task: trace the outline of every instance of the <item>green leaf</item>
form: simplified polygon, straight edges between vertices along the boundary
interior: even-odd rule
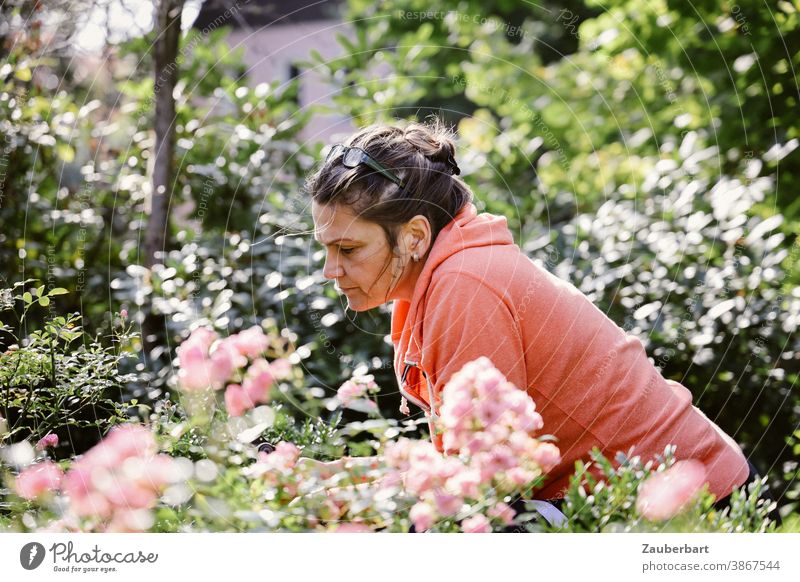
[[[48,296],[50,296],[63,295],[68,293],[67,289],[59,287],[51,290],[48,294]]]
[[[58,155],[64,162],[69,163],[74,162],[75,154],[75,150],[70,145],[62,143],[58,143],[56,147],[56,151]]]
[[[23,300],[26,304],[30,304],[32,302],[33,298],[30,292],[25,292],[23,295]]]
[[[45,286],[46,285],[42,285],[38,287],[37,287],[34,294],[36,296],[41,297],[43,292],[44,292]]]
[[[44,296],[39,298],[39,303],[42,307],[46,307],[50,304],[50,300],[48,296]]]
[[[31,70],[27,67],[23,67],[16,70],[15,73],[16,78],[23,82],[27,82],[31,80],[32,76]]]

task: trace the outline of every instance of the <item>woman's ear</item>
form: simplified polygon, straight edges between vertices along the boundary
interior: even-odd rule
[[[411,257],[415,254],[421,258],[426,254],[431,245],[431,229],[430,224],[427,218],[421,215],[417,215],[410,220],[404,227],[404,233],[403,238],[405,247],[403,251],[406,256]]]

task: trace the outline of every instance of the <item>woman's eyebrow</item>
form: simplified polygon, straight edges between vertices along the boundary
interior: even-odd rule
[[[343,242],[358,242],[354,239],[344,237],[327,242],[324,242],[315,236],[314,238],[320,243],[326,246]]]

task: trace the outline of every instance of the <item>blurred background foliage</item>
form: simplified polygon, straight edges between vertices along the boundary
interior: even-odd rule
[[[359,363],[368,365],[383,388],[379,403],[387,415],[397,416],[398,399],[392,369],[387,308],[354,315],[321,276],[322,249],[311,240],[309,203],[303,192],[303,179],[315,167],[323,144],[306,142],[301,132],[314,116],[333,112],[353,118],[355,125],[438,115],[458,128],[458,162],[480,209],[506,216],[519,245],[532,258],[576,285],[619,325],[641,338],[662,373],[693,390],[696,405],[737,440],[788,503],[798,500],[798,320],[800,313],[798,258],[800,155],[797,116],[800,57],[800,2],[638,0],[447,2],[351,0],[342,4],[341,56],[329,59],[311,49],[298,77],[286,82],[251,84],[241,50],[229,50],[226,27],[204,34],[192,29],[182,36],[176,101],[174,182],[166,248],[153,269],[144,269],[140,250],[151,190],[154,89],[152,31],[108,45],[101,56],[76,59],[68,27],[50,31],[45,16],[73,9],[58,1],[3,3],[0,32],[0,288],[28,279],[69,291],[48,309],[31,310],[25,328],[0,336],[2,351],[26,337],[54,318],[79,313],[90,353],[90,338],[113,331],[116,313],[126,308],[135,326],[154,316],[164,323],[147,352],[136,340],[113,385],[124,382],[121,400],[151,403],[168,397],[174,349],[194,325],[209,324],[228,334],[262,321],[281,330],[305,365],[308,383],[297,418],[318,412],[311,403],[335,390]],[[299,82],[310,69],[322,74],[333,94],[333,106],[298,107]],[[11,327],[20,325],[6,310],[0,318]]]

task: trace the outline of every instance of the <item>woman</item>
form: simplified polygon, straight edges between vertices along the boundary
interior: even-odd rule
[[[690,391],[677,382],[664,379],[648,359],[641,342],[619,328],[570,283],[561,280],[528,259],[514,243],[505,218],[477,212],[468,186],[460,179],[451,135],[438,124],[401,126],[377,125],[360,130],[344,144],[332,147],[323,166],[308,181],[316,239],[326,247],[325,277],[334,281],[353,311],[366,311],[392,300],[391,336],[395,352],[394,366],[407,414],[406,399],[423,409],[431,419],[436,417],[443,386],[465,363],[486,355],[509,380],[530,394],[543,418],[546,432],[556,435],[563,459],[537,494],[537,499],[561,499],[577,459],[589,461],[588,452],[595,446],[612,459],[617,451],[632,451],[646,460],[663,452],[666,445],[676,444],[676,459],[697,458],[705,464],[710,491],[720,500],[754,476],[739,446],[692,404]],[[433,440],[441,450],[440,437]]]

